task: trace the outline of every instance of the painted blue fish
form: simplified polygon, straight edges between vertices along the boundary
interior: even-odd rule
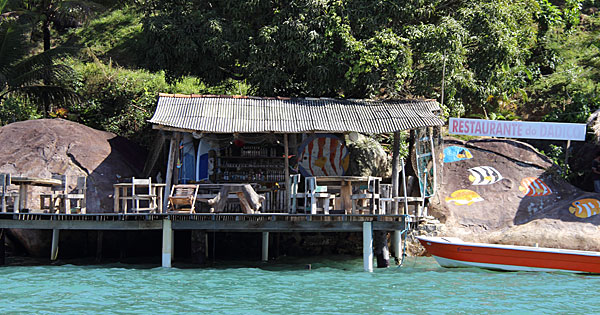
[[[473,156],[469,150],[469,149],[464,148],[459,146],[449,146],[444,149],[444,163],[448,163],[453,162],[460,161],[473,158]]]

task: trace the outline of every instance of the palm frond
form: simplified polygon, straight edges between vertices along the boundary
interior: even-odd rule
[[[6,20],[1,22],[0,23],[0,72],[4,73],[11,65],[26,56],[27,52],[25,30],[24,26],[16,23],[15,21]]]
[[[92,1],[70,0],[64,1],[58,1],[56,9],[56,14],[55,18],[60,22],[64,23],[65,21],[69,21],[86,22],[88,18],[96,12],[102,11],[104,8],[103,6],[97,3]]]
[[[60,86],[44,85],[32,85],[19,88],[19,89],[12,90],[7,94],[12,94],[22,96],[28,99],[32,102],[47,108],[53,106],[74,104],[78,102],[80,99],[78,95],[70,90]]]
[[[65,47],[62,46],[45,51],[22,60],[17,64],[13,66],[13,67],[17,73],[21,73],[28,72],[37,67],[44,66],[48,66],[52,65],[59,59],[63,57],[68,56],[75,54],[80,50],[76,47]]]
[[[35,66],[26,72],[17,72],[8,82],[9,86],[14,87],[21,87],[38,84],[38,83],[43,82],[51,84],[57,82],[65,81],[74,75],[74,70],[69,66],[62,64],[56,64],[48,66]]]
[[[8,3],[8,0],[0,0],[0,14],[3,13],[4,9],[5,8],[7,3]]]
[[[8,88],[8,77],[0,71],[0,91],[1,93],[4,89]]]

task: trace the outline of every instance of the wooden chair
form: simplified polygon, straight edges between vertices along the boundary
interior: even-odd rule
[[[188,213],[195,213],[195,206],[198,193],[198,185],[184,184],[179,184],[177,185],[173,185],[171,191],[168,201],[169,205],[168,206],[169,212]]]
[[[153,192],[151,178],[143,179],[136,179],[134,176],[132,179],[132,212],[147,212],[154,213],[158,209],[157,202],[157,196]],[[148,201],[148,207],[140,207],[140,201]]]
[[[315,177],[306,177],[305,180],[305,189],[306,189],[304,201],[305,205],[305,212],[306,214],[309,210],[311,214],[315,214],[319,211],[323,211],[324,214],[329,214],[329,210],[333,210],[335,201],[335,194],[327,193],[327,186],[318,186]]]
[[[381,194],[379,201],[378,210],[378,214],[392,214],[395,201],[395,200],[392,196],[392,185],[390,184],[380,184]]]
[[[352,204],[352,213],[357,215],[357,212],[361,212],[361,215],[364,210],[368,210],[374,215],[378,209],[380,196],[380,184],[381,178],[377,177],[373,177],[369,176],[367,186],[362,189],[360,193],[354,194],[351,196]],[[369,204],[367,206],[363,205],[367,203]]]
[[[74,210],[79,213],[86,214],[86,207],[87,177],[83,176],[77,178],[77,184],[74,192],[63,194],[65,195],[60,196],[63,204],[65,213],[71,214],[73,209]],[[72,201],[75,201],[75,207],[70,206]]]
[[[298,203],[299,200],[304,200],[305,198],[305,193],[298,193],[298,188],[300,180],[300,174],[293,174],[295,175],[290,175],[290,190],[291,208],[291,212],[293,213],[297,213],[297,210],[300,209],[304,211],[306,207],[305,208],[306,203],[300,206]]]
[[[68,184],[66,175],[55,175],[57,174],[52,175],[52,179],[57,179],[61,181],[61,186],[52,186],[50,194],[40,194],[40,209],[45,210],[50,213],[56,213],[61,211],[61,209],[65,209],[64,206],[64,201],[63,197],[67,194]],[[46,200],[48,202],[46,205]]]
[[[9,198],[13,198],[14,204],[13,211],[18,208],[18,193],[12,193],[8,191],[8,188],[11,184],[11,175],[7,173],[0,173],[0,206],[2,212],[6,212],[9,208],[9,201],[8,203]]]

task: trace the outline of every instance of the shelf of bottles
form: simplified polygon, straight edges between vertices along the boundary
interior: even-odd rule
[[[217,157],[215,166],[218,171],[215,173],[217,182],[244,183],[256,183],[255,190],[266,198],[261,212],[280,212],[287,209],[287,204],[285,184],[285,162],[283,149],[280,145],[272,144],[266,144],[264,145],[245,145],[241,147],[230,145],[219,150]],[[227,211],[234,211],[239,210],[239,203],[233,202],[226,205]]]
[[[222,155],[217,158],[218,180],[224,182],[256,182],[260,183],[269,182],[285,182],[285,162],[283,156],[278,156],[278,147],[254,146],[251,145],[238,148],[230,146],[221,151]]]

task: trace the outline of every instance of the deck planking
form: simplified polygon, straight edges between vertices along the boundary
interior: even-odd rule
[[[215,214],[115,214],[111,213],[79,214],[16,213],[1,213],[0,218],[0,228],[23,229],[95,230],[162,230],[164,220],[171,220],[172,230],[200,230],[220,232],[361,232],[363,228],[363,222],[372,222],[372,228],[376,231],[391,231],[404,229],[407,220],[401,215],[342,215],[302,214],[276,214],[272,213],[260,214],[223,213]]]

